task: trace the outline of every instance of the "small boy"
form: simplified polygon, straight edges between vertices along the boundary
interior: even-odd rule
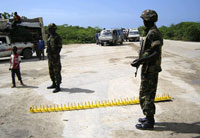
[[[22,81],[20,70],[20,66],[21,58],[19,54],[17,54],[17,48],[15,45],[12,50],[13,53],[12,54],[10,60],[10,66],[9,70],[11,70],[12,82],[13,86],[12,84],[12,88],[16,87],[15,78],[15,74],[17,75],[18,79],[19,80],[21,85],[24,85]]]

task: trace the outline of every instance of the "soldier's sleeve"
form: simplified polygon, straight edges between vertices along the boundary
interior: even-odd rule
[[[58,48],[62,48],[62,39],[59,35],[57,38],[57,44]]]
[[[150,39],[151,45],[151,47],[146,51],[150,51],[150,53],[151,53],[160,49],[160,48],[163,44],[161,37],[159,33],[155,31],[150,31],[148,37],[149,41]]]

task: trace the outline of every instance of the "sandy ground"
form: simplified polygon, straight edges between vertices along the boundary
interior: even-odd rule
[[[160,73],[157,94],[167,93],[173,98],[172,102],[155,103],[157,110],[155,115],[156,123],[154,131],[142,131],[135,128],[138,118],[143,116],[139,105],[134,105],[73,111],[42,113],[38,113],[34,114],[29,112],[29,107],[33,105],[48,105],[57,104],[78,103],[88,101],[102,100],[138,97],[138,93],[140,82],[140,70],[136,79],[134,76],[135,69],[130,66],[130,62],[136,57],[139,46],[139,42],[131,43],[127,42],[120,46],[98,46],[94,44],[77,44],[64,46],[61,53],[62,71],[62,77],[61,92],[53,94],[51,90],[45,88],[51,84],[48,73],[48,67],[47,60],[39,60],[36,58],[22,61],[21,66],[22,77],[26,86],[20,86],[17,81],[17,88],[11,88],[11,79],[9,69],[9,60],[0,60],[0,138],[93,138],[131,138],[135,137],[156,138],[200,138],[200,43],[173,41],[165,40],[163,48],[163,60],[162,65],[163,71]]]

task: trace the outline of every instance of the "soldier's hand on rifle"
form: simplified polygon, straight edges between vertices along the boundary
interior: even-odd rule
[[[139,67],[140,63],[141,63],[139,59],[135,59],[131,64],[131,66],[136,67],[136,68]]]

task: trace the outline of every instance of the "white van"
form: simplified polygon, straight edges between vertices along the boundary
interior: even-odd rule
[[[120,29],[112,29],[110,30],[102,30],[100,33],[99,39],[99,43],[103,46],[107,44],[114,45],[116,45],[118,43],[123,44],[124,39],[123,35],[123,31]]]
[[[128,30],[128,34],[127,38],[130,42],[133,41],[140,41],[140,37],[138,29],[130,29]]]

